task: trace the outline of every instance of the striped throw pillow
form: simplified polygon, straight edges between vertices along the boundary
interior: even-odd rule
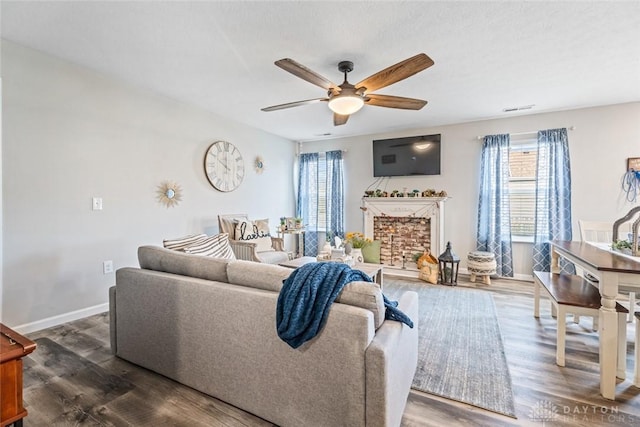
[[[208,237],[206,234],[195,234],[173,239],[167,239],[163,240],[163,247],[169,249],[184,252],[185,248],[194,244],[196,244],[202,241]]]
[[[232,259],[236,259],[232,249],[229,243],[228,233],[222,233],[210,237],[193,245],[187,247],[183,250],[189,254],[194,254],[213,257],[215,258]]]

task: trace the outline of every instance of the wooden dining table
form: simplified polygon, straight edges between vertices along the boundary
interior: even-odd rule
[[[552,251],[551,272],[560,273],[559,257],[570,261],[592,275],[598,278],[598,286],[601,297],[601,307],[599,311],[599,353],[600,375],[600,390],[602,397],[615,401],[617,361],[617,347],[618,328],[616,308],[616,299],[621,286],[626,290],[634,290],[640,293],[640,258],[623,255],[587,242],[565,241],[554,240],[550,242]],[[624,371],[617,376],[624,379]]]

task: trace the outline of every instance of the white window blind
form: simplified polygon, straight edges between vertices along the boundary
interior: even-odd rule
[[[326,215],[327,205],[326,200],[327,180],[326,153],[319,153],[318,162],[318,193],[317,197],[318,201],[318,214],[317,221],[318,231],[326,231],[327,220]]]
[[[537,146],[535,140],[518,143],[512,143],[510,152],[509,167],[510,174],[509,187],[511,219],[511,231],[513,236],[534,236],[535,209],[536,203],[535,196],[536,186]]]

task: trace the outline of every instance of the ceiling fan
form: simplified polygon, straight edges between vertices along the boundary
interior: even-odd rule
[[[433,65],[434,61],[425,54],[421,53],[373,74],[355,85],[350,84],[347,80],[347,74],[353,70],[353,61],[341,61],[338,65],[338,70],[344,74],[344,82],[338,85],[288,57],[277,61],[274,64],[300,78],[327,90],[327,97],[318,98],[276,105],[261,109],[267,112],[321,102],[328,102],[328,106],[334,112],[334,126],[342,125],[346,123],[350,115],[358,111],[364,104],[382,107],[413,110],[420,110],[428,101],[411,98],[373,94],[373,92],[409,77]]]

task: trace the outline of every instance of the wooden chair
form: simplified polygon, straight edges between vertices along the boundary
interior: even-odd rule
[[[271,237],[271,249],[259,252],[257,243],[245,241],[235,239],[235,228],[238,220],[249,220],[248,214],[226,214],[224,215],[218,215],[219,232],[229,234],[229,241],[233,251],[237,259],[247,260],[257,262],[276,264],[289,260],[289,256],[288,252],[284,251],[284,247],[283,238]]]
[[[596,221],[586,221],[580,220],[578,221],[581,239],[583,242],[604,243],[612,243],[614,239],[627,239],[627,233],[630,231],[629,224],[623,224],[619,229],[619,236],[613,236],[613,223]],[[618,288],[624,293],[628,294],[629,302],[629,312],[628,321],[633,322],[633,314],[635,310],[636,300],[634,291],[624,289],[624,285]],[[598,279],[586,274],[587,279],[597,284]],[[594,318],[594,325],[597,325],[597,320]]]
[[[578,223],[580,232],[581,240],[585,242],[606,243],[611,243],[613,240],[612,230],[613,232],[613,223],[605,222],[579,220]]]
[[[534,271],[534,317],[539,318],[540,294],[541,290],[545,292],[557,314],[557,338],[556,363],[560,366],[565,366],[565,351],[566,317],[569,314],[590,316],[595,318],[599,316],[599,310],[601,306],[601,298],[598,288],[582,277],[576,275],[562,274]],[[626,373],[626,308],[616,303],[616,310],[618,314],[618,340],[617,377],[624,380]]]

